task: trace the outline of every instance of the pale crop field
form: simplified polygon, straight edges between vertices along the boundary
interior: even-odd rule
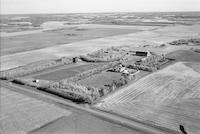
[[[121,126],[117,124],[112,123],[87,114],[81,113],[75,113],[68,117],[64,116],[50,123],[46,124],[40,128],[34,130],[28,133],[29,134],[140,134],[142,133],[135,130]]]
[[[116,113],[130,118],[139,120],[152,125],[160,126],[179,131],[179,125],[183,125],[188,133],[193,134],[197,134],[200,130],[200,73],[196,71],[190,67],[186,66],[185,63],[179,62],[164,69],[147,76],[141,79],[135,83],[111,95],[106,98],[100,103],[95,105],[94,107],[107,111]]]
[[[1,47],[2,51],[1,55],[7,55],[22,52],[44,48],[50,47],[53,46],[57,46],[74,42],[85,40],[100,38],[117,35],[133,33],[142,31],[144,30],[129,28],[131,29],[126,28],[122,29],[116,28],[80,28],[76,26],[73,27],[54,30],[44,31],[38,33],[34,33],[25,35],[21,35],[9,37],[2,37],[1,40]]]
[[[22,134],[26,133],[43,125],[63,116],[69,116],[71,115],[71,111],[59,108],[52,104],[47,103],[40,100],[35,99],[20,93],[18,93],[3,87],[1,87],[0,102],[1,102],[0,123],[0,133],[3,134]]]

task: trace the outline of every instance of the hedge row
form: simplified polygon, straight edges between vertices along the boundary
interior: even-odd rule
[[[17,84],[31,86],[31,87],[40,88],[38,87],[48,88],[50,84],[51,83],[53,82],[45,80],[41,80],[38,82],[33,82],[34,79],[32,78],[15,78],[11,81]]]
[[[124,78],[122,78],[118,80],[115,80],[111,83],[105,86],[107,87],[103,88],[97,88],[88,86],[84,86],[76,83],[75,82],[67,81],[57,82],[50,85],[49,89],[55,92],[58,91],[64,93],[62,94],[66,94],[70,93],[72,95],[74,92],[75,97],[70,98],[68,97],[66,98],[73,99],[75,101],[80,99],[81,97],[82,102],[93,103],[103,96],[108,94],[109,93],[110,93],[122,86],[126,85],[128,82],[128,80]],[[78,97],[77,95],[78,93]]]
[[[152,72],[157,70],[157,68],[156,67],[152,67],[141,65],[131,64],[133,65],[128,65],[128,69],[129,68],[137,70],[140,70]]]
[[[152,67],[153,65],[153,67],[158,65],[160,61],[164,61],[165,59],[165,57],[164,56],[156,55],[152,55],[150,56],[145,58],[140,62],[138,63],[141,65],[148,66]]]
[[[81,54],[80,59],[87,62],[111,62],[116,61],[121,59],[119,58],[103,58],[93,57],[82,55]]]
[[[53,94],[58,95],[76,102],[83,103],[90,103],[90,104],[96,101],[101,97],[108,94],[109,93],[126,84],[127,84],[127,80],[125,78],[121,78],[121,79],[117,81],[115,80],[111,83],[107,85],[106,86],[105,88],[101,88],[101,89],[89,86],[84,86],[75,82],[67,80],[58,82],[54,82],[43,80],[39,80],[39,82],[35,82],[34,79],[30,78],[14,78],[13,82],[18,84],[25,85],[37,88],[38,89],[46,91]],[[110,66],[113,64],[109,64]]]
[[[119,47],[109,47],[111,48],[101,49],[99,50],[89,54],[80,56],[80,59],[84,60],[82,61],[93,62],[111,62],[116,61],[122,59],[123,55],[124,57],[124,52],[122,53],[118,52],[120,51]]]
[[[90,94],[82,93],[79,92],[74,90],[73,91],[69,90],[69,87],[68,89],[66,85],[66,88],[57,88],[49,86],[51,87],[47,88],[39,88],[39,89],[52,93],[56,95],[58,95],[71,100],[75,102],[84,103],[90,103],[90,104],[94,101],[94,97],[93,99]],[[75,87],[71,87],[70,85],[70,89],[75,89]]]
[[[23,66],[18,67],[4,71],[0,72],[0,78],[3,79],[7,79],[15,77],[20,77],[30,74],[40,71],[53,67],[59,66],[72,63],[73,61],[71,57],[67,58],[68,57],[63,57],[65,58],[62,58],[54,60],[44,60],[36,62],[31,63]]]
[[[192,43],[196,45],[200,45],[200,38],[194,38],[192,39],[182,39],[173,41],[168,44],[173,45],[189,45],[187,44]]]
[[[98,89],[90,87],[86,87],[79,85],[75,83],[70,82],[66,82],[65,84],[57,82],[52,82],[44,80],[39,80],[39,82],[33,82],[34,79],[30,78],[15,78],[11,81],[17,84],[29,86],[34,87],[41,90],[46,91],[53,94],[58,95],[71,100],[74,101],[78,102],[91,103],[95,100],[97,100],[99,97]]]

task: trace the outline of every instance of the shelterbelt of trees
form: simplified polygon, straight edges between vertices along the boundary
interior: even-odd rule
[[[96,102],[102,97],[112,92],[122,86],[128,83],[128,79],[125,78],[127,77],[123,77],[117,81],[115,80],[109,84],[104,88],[98,88],[90,86],[84,86],[75,82],[77,81],[85,78],[108,69],[109,68],[114,66],[119,63],[113,62],[106,65],[86,71],[73,77],[68,79],[64,79],[58,82],[56,82],[45,80],[39,80],[39,82],[36,82],[35,79],[31,78],[20,77],[18,78],[13,78],[12,82],[22,85],[30,86],[38,89],[41,90],[47,91],[47,92],[55,94],[71,100],[78,103],[87,103],[91,104]]]

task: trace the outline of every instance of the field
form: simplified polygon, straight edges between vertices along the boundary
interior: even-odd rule
[[[44,31],[41,32],[24,35],[15,36],[7,37],[2,37],[1,41],[2,43],[1,48],[2,50],[1,55],[5,55],[17,53],[22,52],[39,49],[48,47],[66,44],[71,43],[77,41],[86,40],[111,36],[122,34],[125,34],[137,32],[141,31],[139,28],[137,29],[125,27],[123,28],[96,28],[84,27],[73,26],[69,27],[65,27],[60,29]]]
[[[110,88],[104,86],[122,78],[121,73],[108,72],[104,71],[88,77],[83,73],[82,77],[86,76],[87,78],[81,80],[77,79],[75,83],[67,81],[59,81],[66,78],[70,78],[82,72],[95,67],[94,63],[87,63],[79,62],[74,64],[59,66],[38,72],[21,78],[29,82],[33,85],[44,84],[40,87],[28,87],[27,85],[21,86],[8,81],[8,85],[4,84],[1,88],[0,93],[0,133],[18,134],[31,133],[29,134],[44,133],[98,133],[119,134],[123,133],[132,134],[138,134],[142,132],[137,132],[132,129],[117,125],[110,120],[108,121],[106,115],[103,119],[70,107],[64,103],[54,102],[54,99],[63,100],[62,102],[68,102],[55,96],[59,95],[70,98],[70,95],[77,100],[86,97],[96,100],[94,104],[79,105],[69,101],[70,105],[80,106],[84,111],[91,110],[104,114],[110,116],[107,112],[117,115],[113,120],[120,117],[120,123],[126,125],[125,119],[118,116],[124,117],[131,122],[131,126],[138,122],[142,124],[148,124],[145,128],[151,126],[165,127],[179,132],[179,125],[183,125],[188,134],[199,134],[200,128],[200,53],[194,52],[193,49],[200,49],[200,46],[190,46],[184,45],[178,46],[170,45],[169,42],[176,40],[183,39],[200,38],[200,17],[199,12],[179,13],[161,13],[128,13],[60,14],[18,15],[2,15],[1,30],[0,71],[9,69],[24,65],[41,60],[56,59],[63,57],[85,55],[94,51],[114,46],[129,46],[125,50],[132,50],[149,51],[158,54],[164,54],[169,58],[176,59],[162,66],[155,72],[140,71],[137,80],[130,81],[126,86],[117,87],[115,91],[113,90],[114,84]],[[46,86],[42,80],[38,81],[34,79],[39,79],[55,81],[54,85]],[[128,62],[132,62],[141,58],[136,56],[128,59]],[[21,22],[31,22],[31,26],[24,26],[19,24]],[[40,95],[32,94],[32,92],[45,93]],[[55,93],[57,95],[49,94],[47,92]],[[46,99],[47,95],[53,99]],[[79,83],[85,85],[80,87]],[[93,87],[101,88],[99,90]],[[25,91],[27,89],[31,91]],[[43,90],[48,92],[40,91]]]
[[[196,62],[200,62],[200,53],[195,52],[190,50],[179,50],[171,52],[166,55],[168,58],[176,59],[176,61],[188,61],[192,62],[192,61]]]
[[[58,69],[54,70],[54,69],[46,73],[45,72],[41,74],[39,73],[38,75],[34,75],[33,78],[38,79],[48,80],[53,81],[59,81],[63,79],[68,78],[75,76],[75,75],[90,69],[100,66],[100,64],[96,64],[84,63],[79,63],[72,65],[68,65],[63,67],[60,69]]]
[[[70,134],[134,134],[139,134],[139,132],[124,127],[119,125],[114,124],[110,122],[105,121],[92,116],[87,115],[87,114],[80,113],[78,114],[73,114],[69,117],[64,116],[43,126],[40,126],[42,127],[35,130],[34,130],[27,134],[66,134],[66,132]]]
[[[179,125],[183,125],[188,133],[193,134],[197,134],[200,130],[200,112],[199,114],[200,108],[199,102],[200,100],[200,74],[193,69],[185,65],[185,63],[179,62],[164,69],[155,73],[149,75],[141,79],[135,83],[126,88],[121,90],[106,98],[100,103],[94,106],[95,107],[107,111],[112,112],[134,119],[153,125],[165,127],[172,129],[179,132]],[[194,64],[200,68],[199,64],[192,63],[194,67]]]
[[[155,27],[141,26],[138,27],[134,26],[119,26],[121,28],[117,28],[118,29],[126,29],[125,27],[129,28],[133,27],[133,29],[142,30],[144,31],[138,32],[118,35],[100,38],[96,39],[80,41],[79,42],[75,42],[68,44],[62,44],[54,46],[48,46],[45,48],[17,53],[1,56],[1,70],[5,70],[11,68],[24,65],[33,62],[40,60],[48,59],[57,58],[64,56],[71,56],[89,53],[96,50],[107,47],[113,46],[130,45],[134,47],[141,46],[143,46],[143,44],[150,44],[149,49],[151,49],[156,45],[167,42],[175,40],[182,38],[188,38],[192,36],[192,35],[197,36],[198,36],[198,30],[196,29],[199,29],[200,25],[194,25],[190,26],[178,26],[159,28],[156,31]],[[170,46],[166,45],[163,49],[155,48],[158,49],[162,52],[172,51],[178,48],[175,46]],[[111,25],[107,26],[103,25],[97,25],[97,27],[116,29],[116,25]],[[87,24],[89,25],[84,26],[84,28],[92,27],[93,30],[95,27],[95,25],[91,25]],[[18,38],[21,36],[17,36],[14,38]],[[0,50],[2,54],[4,50]],[[34,37],[34,34],[30,34],[29,36],[33,35]],[[42,38],[40,36],[38,40]],[[181,31],[181,35],[179,31]],[[37,47],[37,44],[36,46],[33,47]],[[144,47],[141,48],[144,49]],[[84,31],[85,32],[88,30]]]
[[[103,73],[96,74],[92,76],[82,80],[78,81],[78,83],[85,85],[89,85],[99,88],[106,87],[104,86],[113,82],[113,80],[118,80],[122,77],[121,74],[122,73],[108,72],[101,72]]]
[[[18,93],[3,87],[1,87],[1,94],[0,99],[1,103],[0,122],[1,122],[0,129],[0,133],[3,134],[22,134],[37,128],[45,124],[63,116],[70,116],[71,112],[72,111],[65,110],[55,106],[55,105],[47,103],[25,95],[20,93]]]
[[[200,74],[200,63],[196,62],[192,62],[194,63],[185,63],[186,66],[190,67],[197,72],[199,72]]]
[[[79,134],[92,132],[91,134],[95,133],[99,133],[114,134],[114,133],[119,134],[123,133],[124,134],[140,134],[135,130],[124,127],[111,122],[105,121],[80,111],[74,111],[69,108],[65,109],[58,106],[59,105],[50,104],[41,100],[36,99],[31,97],[24,94],[18,93],[7,88],[1,87],[1,104],[0,123],[1,121],[0,130],[0,134],[22,134],[26,133],[30,134],[43,133],[50,134],[48,133],[54,134],[58,134],[75,133],[75,132]]]
[[[199,29],[200,25],[194,25],[190,26],[174,26],[155,29],[153,31],[153,27],[141,26],[140,25],[138,29],[140,29],[144,30],[140,32],[118,35],[101,38],[89,40],[79,41],[81,42],[75,42],[68,44],[52,46],[35,50],[22,52],[8,55],[1,56],[1,70],[4,70],[18,66],[20,66],[33,62],[40,60],[48,59],[57,58],[64,56],[72,56],[89,53],[96,50],[107,47],[113,46],[130,45],[134,47],[141,46],[143,46],[143,44],[150,44],[150,46],[146,48],[143,47],[141,48],[143,49],[147,49],[147,48],[151,49],[156,45],[161,45],[159,44],[175,40],[182,38],[188,38],[192,36],[192,35],[197,36],[198,36],[198,30],[196,29]],[[174,51],[174,49],[180,49],[180,47],[167,45],[163,48],[155,48],[158,49],[162,52]],[[112,27],[116,28],[118,26],[114,25],[110,25],[105,27],[108,27],[106,28]],[[85,26],[85,28],[90,27],[96,27],[93,25],[87,25],[89,26]],[[118,29],[122,29],[127,26],[122,26],[122,28],[118,28]],[[133,29],[136,29],[136,26],[133,26]],[[104,27],[106,26],[102,26],[102,28]],[[181,31],[181,35],[179,31]],[[97,26],[100,27],[101,25]],[[170,36],[167,35],[169,34]]]

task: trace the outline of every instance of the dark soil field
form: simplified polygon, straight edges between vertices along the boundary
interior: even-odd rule
[[[56,71],[52,71],[45,73],[39,74],[35,76],[32,76],[36,79],[50,80],[53,81],[59,81],[63,79],[72,77],[76,75],[77,74],[90,69],[94,68],[98,66],[97,64],[78,64],[74,66],[69,66],[71,65],[64,67],[66,68],[58,69],[54,70]]]
[[[122,77],[121,74],[122,73],[108,72],[104,72],[97,74],[82,80],[78,81],[80,84],[93,86],[99,88],[104,87],[104,85],[112,83],[113,80],[118,80]]]
[[[167,54],[166,57],[174,59],[177,61],[188,61],[192,62],[192,61],[196,62],[200,62],[200,53],[195,52],[191,50],[178,50]]]
[[[2,37],[1,40],[1,55],[5,55],[10,54],[21,52],[38,49],[53,46],[71,43],[77,41],[86,40],[111,36],[132,33],[137,32],[142,30],[134,29],[108,28],[95,28],[81,29],[81,30],[75,27],[76,28],[66,28],[55,30],[51,30],[44,32],[36,33],[32,34],[15,36],[11,37]]]

